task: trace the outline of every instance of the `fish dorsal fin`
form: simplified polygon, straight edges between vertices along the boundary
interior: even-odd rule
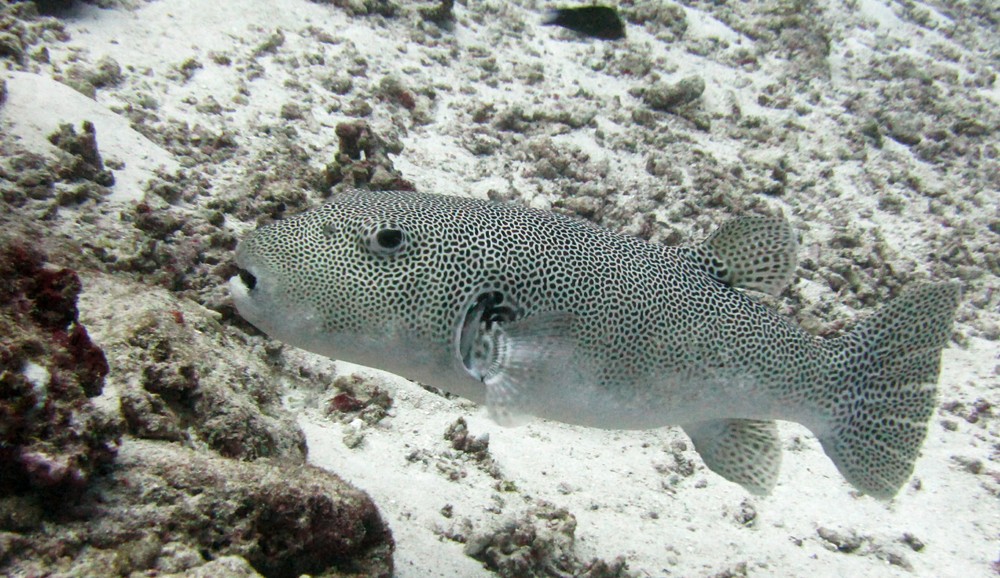
[[[509,323],[496,324],[485,338],[491,341],[492,359],[481,378],[487,389],[487,405],[491,417],[503,426],[519,423],[519,417],[528,411],[533,395],[537,396],[541,387],[560,380],[574,352],[575,344],[571,328],[574,316],[566,313],[543,313]]]
[[[739,419],[707,421],[685,424],[683,428],[708,468],[728,480],[741,485],[748,491],[757,495],[767,495],[776,484],[781,462],[781,447],[775,422]]]
[[[733,287],[755,290],[776,296],[787,286],[795,271],[797,260],[797,243],[795,234],[789,223],[781,218],[748,216],[729,220],[712,233],[705,241],[691,248],[696,264],[716,279]]]

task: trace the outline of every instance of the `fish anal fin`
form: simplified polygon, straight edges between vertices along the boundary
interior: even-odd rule
[[[733,287],[755,290],[777,296],[789,283],[797,265],[797,253],[798,247],[795,233],[790,224],[782,218],[747,216],[729,220],[712,233],[706,240],[692,248],[692,257],[696,265],[714,278]]]
[[[730,481],[739,484],[754,495],[766,495],[772,490],[776,483],[780,468],[782,451],[775,421],[727,419],[706,421],[684,424],[683,429],[691,439],[695,448],[709,469]]]
[[[530,412],[533,397],[540,396],[540,389],[547,384],[561,383],[566,368],[575,351],[575,342],[572,331],[573,314],[555,312],[535,315],[514,322],[497,324],[490,334],[495,352],[492,364],[482,378],[487,390],[487,404],[490,416],[501,425],[515,425],[523,420],[523,415]]]

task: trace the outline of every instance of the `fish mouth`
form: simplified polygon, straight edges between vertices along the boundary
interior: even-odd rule
[[[236,273],[248,290],[253,290],[256,286],[257,282],[257,278],[249,271],[240,267]]]
[[[472,372],[477,364],[475,359],[476,345],[482,336],[491,330],[495,324],[516,321],[520,316],[520,310],[513,300],[500,291],[488,290],[482,292],[472,301],[463,318],[459,335],[459,353],[466,369]]]

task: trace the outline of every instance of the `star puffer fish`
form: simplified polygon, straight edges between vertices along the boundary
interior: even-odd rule
[[[258,229],[240,243],[235,254],[240,273],[229,281],[235,305],[245,319],[272,337],[312,352],[396,373],[487,405],[492,416],[503,424],[522,414],[599,428],[638,429],[680,424],[709,469],[755,493],[766,494],[776,484],[782,449],[774,419],[797,422],[809,427],[845,478],[863,493],[886,499],[895,495],[911,474],[934,408],[941,353],[949,339],[960,288],[952,283],[915,285],[838,338],[822,339],[807,333],[743,290],[778,294],[792,278],[796,264],[796,234],[781,218],[743,217],[728,221],[701,243],[676,248],[650,243],[559,214],[513,205],[431,194],[351,191],[312,211]]]

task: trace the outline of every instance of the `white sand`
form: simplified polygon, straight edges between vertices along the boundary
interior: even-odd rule
[[[262,124],[282,125],[278,111],[287,101],[303,102],[309,113],[295,124],[300,144],[322,165],[337,148],[333,127],[348,117],[329,106],[336,98],[319,87],[319,77],[339,72],[352,58],[365,57],[372,87],[386,74],[398,75],[413,87],[434,87],[436,103],[421,95],[417,106],[430,107],[428,123],[401,122],[376,102],[371,124],[380,134],[397,134],[406,146],[394,164],[418,189],[483,197],[489,189],[505,192],[510,185],[536,206],[549,206],[559,185],[532,177],[522,149],[503,149],[479,158],[462,145],[471,130],[466,101],[522,103],[526,111],[570,107],[579,93],[600,102],[596,125],[607,139],[588,126],[552,135],[552,142],[587,151],[591,165],[603,162],[618,192],[646,191],[659,185],[645,170],[646,156],[657,152],[642,142],[634,155],[610,148],[608,139],[631,132],[615,102],[638,107],[628,89],[644,84],[635,78],[597,73],[590,65],[627,52],[646,53],[666,81],[697,73],[707,80],[703,109],[711,114],[739,105],[743,115],[803,123],[798,144],[748,142],[715,132],[683,131],[691,147],[726,162],[789,156],[804,174],[837,158],[847,146],[838,130],[847,117],[840,104],[860,75],[858,55],[878,51],[887,37],[913,53],[929,53],[942,44],[971,59],[975,50],[899,17],[900,4],[879,0],[862,0],[854,11],[838,2],[823,15],[833,32],[829,83],[817,81],[817,101],[805,117],[757,104],[761,88],[780,80],[766,54],[758,71],[734,67],[657,40],[650,32],[632,25],[628,42],[610,46],[539,26],[543,5],[533,2],[487,2],[475,9],[459,4],[455,32],[443,34],[456,48],[454,58],[441,63],[432,58],[448,51],[410,42],[415,18],[352,17],[336,7],[297,0],[222,2],[163,0],[137,4],[134,10],[81,7],[66,20],[72,39],[51,55],[58,68],[76,50],[90,63],[108,55],[128,70],[124,86],[99,90],[96,103],[52,81],[54,66],[37,66],[37,74],[5,73],[9,94],[0,119],[32,149],[46,150],[45,136],[60,122],[94,121],[103,155],[125,162],[110,202],[125,204],[142,196],[138,186],[158,165],[173,169],[180,160],[135,132],[112,110],[144,94],[157,98],[160,116],[235,132],[240,146],[252,152],[273,143],[255,129]],[[462,551],[462,545],[438,536],[467,518],[479,532],[501,524],[541,499],[566,508],[577,518],[577,551],[580,558],[624,556],[639,576],[707,576],[744,564],[754,576],[987,576],[995,573],[1000,541],[998,426],[994,418],[971,424],[943,411],[935,417],[912,483],[890,505],[854,495],[807,431],[796,424],[780,424],[786,451],[780,482],[772,495],[760,500],[706,470],[689,448],[683,455],[697,462],[689,478],[660,472],[673,464],[671,443],[686,440],[677,428],[639,432],[609,432],[540,421],[509,430],[495,425],[475,406],[434,395],[405,380],[378,373],[395,400],[390,417],[373,427],[363,426],[364,443],[350,450],[341,439],[352,427],[323,416],[325,384],[289,390],[288,405],[300,413],[313,463],[332,470],[371,494],[389,522],[397,543],[396,567],[399,577],[491,575]],[[869,174],[858,160],[845,157],[821,188],[841,195],[796,200],[797,190],[764,202],[788,213],[804,228],[804,253],[817,255],[838,225],[825,217],[828,211],[849,211],[863,224],[879,227],[888,245],[928,269],[926,238],[914,233],[939,227],[938,221],[911,202],[900,216],[879,213]],[[997,342],[972,337],[965,349],[954,346],[945,351],[941,379],[942,400],[999,402]],[[516,491],[500,492],[484,469],[451,451],[441,435],[461,415],[475,434],[489,433],[491,454]],[[754,41],[696,7],[688,7],[686,41],[724,41],[754,49]],[[887,138],[878,165],[920,174],[930,186],[952,187],[956,181]],[[265,73],[247,82],[241,65],[215,66],[209,52],[228,53],[238,64],[278,28],[286,38],[277,55],[259,56]],[[820,527],[863,539],[854,553],[836,552],[817,532]],[[328,370],[333,362],[295,351],[285,351],[289,377],[301,366]],[[219,167],[212,178],[220,191],[236,186],[242,167],[235,161]],[[203,115],[183,101],[213,96],[227,110],[221,115]],[[826,286],[803,282],[802,294],[823,302],[837,300]],[[185,83],[173,71],[190,56],[205,66]],[[545,79],[534,86],[521,81],[524,66],[544,65]],[[495,57],[500,82],[492,83],[477,61]],[[315,26],[337,39],[337,44],[319,44],[305,29]],[[919,553],[900,541],[907,533],[926,544]],[[323,52],[324,66],[306,66],[303,55]],[[232,102],[240,84],[250,88],[245,105]],[[971,89],[1000,104],[996,83],[989,89]],[[961,464],[976,460],[983,464],[978,475]],[[509,28],[511,21],[524,23],[523,38]],[[937,20],[948,21],[941,13],[918,1]],[[293,80],[307,86],[306,95],[288,85]],[[957,423],[953,432],[940,426],[942,418]],[[696,177],[678,163],[686,183]],[[454,507],[451,519],[440,513],[446,504]],[[415,450],[423,459],[407,461]]]

